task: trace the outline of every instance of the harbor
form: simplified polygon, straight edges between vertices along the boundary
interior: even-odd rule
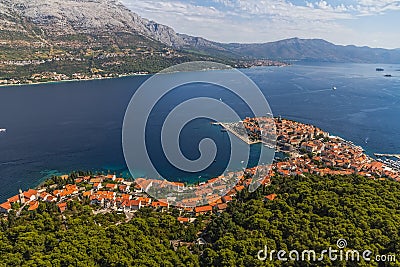
[[[245,125],[244,127],[243,122],[232,123],[218,122],[214,122],[213,125],[218,125],[222,127],[221,131],[224,132],[228,131],[244,142],[249,145],[259,144],[260,143],[265,143],[261,140],[256,140],[254,141],[250,140],[249,135],[246,130]]]
[[[400,160],[400,154],[386,154],[374,153],[375,156],[379,158],[383,157],[388,158],[396,158]]]
[[[378,161],[393,169],[397,171],[400,171],[400,154],[385,154],[375,153],[373,154],[377,157],[377,161]],[[398,159],[396,160],[392,159],[394,158]]]
[[[222,127],[222,130],[224,130],[228,131],[233,134],[244,142],[250,145],[259,143],[263,142],[261,140],[251,141],[247,132],[246,130],[245,132],[245,128],[242,124],[242,127],[241,127],[237,125],[239,123],[228,123],[218,122],[214,122],[213,125],[218,125]],[[240,131],[239,133],[239,130],[244,130],[244,132]],[[236,128],[235,126],[236,124]]]

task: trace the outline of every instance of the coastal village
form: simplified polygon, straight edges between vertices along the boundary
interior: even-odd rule
[[[381,180],[392,179],[400,182],[400,170],[386,165],[366,155],[362,148],[339,137],[333,136],[314,126],[280,118],[273,118],[276,128],[271,128],[271,118],[247,118],[242,122],[252,140],[257,140],[256,136],[265,135],[270,131],[276,131],[277,142],[275,150],[288,156],[283,158],[276,158],[271,166],[259,166],[241,171],[228,173],[200,184],[199,193],[191,199],[185,199],[176,207],[180,212],[180,216],[176,219],[182,223],[189,223],[195,221],[197,216],[207,214],[224,212],[228,207],[228,203],[234,201],[240,191],[245,190],[252,182],[254,175],[262,176],[262,186],[268,186],[275,176],[294,177],[308,173],[322,176],[333,175],[345,175],[356,174],[369,179]],[[16,212],[17,217],[22,212],[32,212],[39,208],[40,203],[51,202],[56,204],[60,213],[68,210],[70,200],[88,203],[93,207],[93,212],[124,212],[128,219],[133,217],[136,211],[144,207],[149,207],[160,212],[167,212],[174,204],[165,199],[155,200],[146,193],[153,187],[159,189],[171,186],[183,190],[192,186],[181,183],[140,178],[133,181],[118,177],[114,174],[102,175],[78,176],[64,175],[56,178],[64,183],[63,187],[50,179],[38,188],[20,192],[0,205],[0,212],[6,215],[12,211]],[[273,201],[280,196],[275,194],[265,195],[265,201]],[[235,181],[234,186],[228,187],[230,184],[225,181]],[[259,125],[268,125],[268,129]],[[206,203],[199,207],[198,203]],[[226,188],[232,188],[225,193]],[[259,123],[264,120],[265,124]]]
[[[75,55],[68,53],[63,53],[55,54],[51,51],[50,55],[37,55],[41,59],[21,60],[0,60],[0,69],[4,68],[17,67],[21,68],[30,67],[37,67],[42,65],[63,62],[85,64],[92,61],[99,62],[104,62],[100,65],[75,72],[69,74],[65,73],[60,73],[56,71],[48,71],[32,73],[28,76],[23,78],[10,77],[6,78],[0,78],[0,86],[31,84],[50,82],[73,81],[91,80],[115,78],[129,76],[150,74],[149,71],[124,72],[118,71],[111,71],[110,68],[121,65],[126,61],[133,60],[141,60],[158,58],[161,62],[162,60],[183,59],[186,55],[178,52],[170,48],[164,48],[158,51],[146,46],[133,49],[126,48],[116,52],[101,50],[96,50],[88,49],[81,54]],[[231,65],[235,68],[249,68],[259,66],[266,66],[283,67],[290,64],[271,60],[259,59],[257,60],[240,60]]]

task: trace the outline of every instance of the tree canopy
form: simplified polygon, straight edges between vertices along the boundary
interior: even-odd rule
[[[62,215],[54,208],[54,204],[41,203],[39,209],[33,212],[24,212],[19,218],[12,213],[0,221],[0,266],[307,266],[383,266],[375,262],[355,262],[331,261],[326,255],[322,262],[268,261],[260,261],[256,254],[267,245],[269,249],[290,251],[312,249],[318,252],[330,247],[337,248],[336,243],[338,239],[346,239],[348,249],[371,250],[374,255],[396,255],[400,258],[400,184],[392,181],[376,181],[356,176],[331,176],[321,177],[309,175],[287,178],[275,176],[271,186],[260,188],[255,193],[240,192],[228,206],[226,212],[208,217],[198,217],[194,223],[182,224],[177,221],[176,210],[162,213],[146,208],[140,209],[128,223],[124,214],[111,213],[94,215],[90,207],[74,201]],[[194,241],[201,236],[208,244],[195,246]],[[270,194],[276,194],[277,198],[272,201],[264,198]],[[398,262],[387,262],[384,266],[400,266]],[[172,243],[178,239],[180,245],[174,247]]]

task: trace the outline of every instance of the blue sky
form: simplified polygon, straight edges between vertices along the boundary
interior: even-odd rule
[[[291,37],[310,38],[321,38],[337,44],[351,44],[362,46],[393,48],[400,48],[400,1],[384,0],[321,0],[317,1],[289,0],[177,0],[170,1],[163,0],[123,0],[121,1],[133,11],[146,18],[172,27],[178,32],[202,37],[219,42],[234,42],[249,43],[274,41]]]

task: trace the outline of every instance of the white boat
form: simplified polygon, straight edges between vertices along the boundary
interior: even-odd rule
[[[335,86],[332,87],[333,90],[337,90],[337,87]]]
[[[6,129],[0,129],[0,132],[6,132]]]

